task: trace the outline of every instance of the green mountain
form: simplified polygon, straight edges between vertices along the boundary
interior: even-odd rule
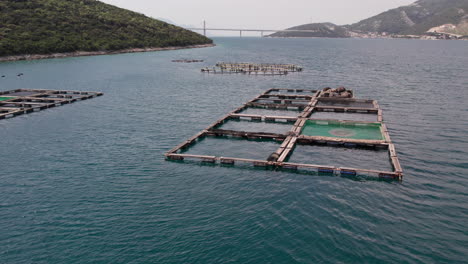
[[[348,30],[341,26],[336,25],[332,23],[314,23],[310,24],[306,24],[286,29],[289,30],[307,30],[311,32],[293,32],[295,31],[287,32],[277,32],[268,36],[273,37],[320,37],[339,38],[343,38],[350,37]]]
[[[0,0],[0,56],[26,54],[44,54],[79,51],[111,51],[134,48],[148,48],[195,45],[212,43],[213,41],[201,35],[184,29],[143,15],[94,0]]]
[[[468,20],[468,0],[420,0],[410,5],[392,9],[373,17],[366,19],[354,24],[347,26],[348,30],[364,32],[385,32],[397,34],[423,34],[431,28],[440,26],[446,24],[452,24],[457,25]]]
[[[290,28],[288,29],[296,29],[311,30],[316,31],[311,33],[305,32],[279,32],[269,35],[273,37],[342,37],[359,36],[370,33],[385,33],[407,35],[421,35],[430,30],[436,32],[453,33],[463,35],[468,35],[468,0],[420,0],[412,4],[389,10],[380,14],[351,25],[338,26],[330,23],[320,23],[308,24]]]

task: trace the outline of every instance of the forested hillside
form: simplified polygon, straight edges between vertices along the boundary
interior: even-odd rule
[[[453,28],[445,33],[454,33],[462,35],[468,35],[468,0],[419,0],[410,5],[398,7],[379,14],[350,25],[344,25],[340,26],[329,23],[319,23],[309,24],[293,27],[288,29],[294,29],[311,30],[314,32],[279,32],[269,35],[273,37],[344,37],[370,35],[375,33],[380,34],[384,33],[394,35],[423,35],[432,28],[448,25]]]
[[[318,37],[341,38],[346,38],[350,36],[346,29],[340,26],[330,23],[313,23],[311,24],[307,24],[294,27],[287,29],[290,30],[307,30],[307,32],[299,32],[301,31],[296,32],[292,31],[288,32],[278,32],[269,36],[274,37]]]
[[[184,29],[143,15],[94,0],[0,0],[0,56],[26,54],[45,54],[61,52],[86,51],[112,51],[121,49],[159,47],[182,46],[213,43],[211,40],[201,35]]]
[[[468,0],[420,0],[410,5],[390,10],[373,17],[361,21],[355,24],[348,26],[349,30],[365,32],[385,32],[399,34],[423,34],[432,27],[436,27],[445,24],[452,24],[457,25],[468,19]]]

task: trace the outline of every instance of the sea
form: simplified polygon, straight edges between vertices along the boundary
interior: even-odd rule
[[[0,121],[0,263],[349,263],[468,263],[468,42],[391,39],[292,39],[223,37],[214,39],[216,47],[209,48],[0,63],[0,91],[23,88],[92,91],[104,92],[101,97]],[[248,168],[205,165],[195,162],[171,162],[165,160],[164,153],[264,91],[273,88],[317,89],[340,86],[352,89],[358,98],[377,99],[404,171],[402,182]],[[303,66],[303,72],[279,76],[204,74],[199,69],[223,62],[290,63]],[[385,155],[366,156],[361,151],[345,150],[331,153],[318,148],[296,155],[303,161],[348,165],[371,168],[389,160]],[[243,156],[264,157],[276,149],[275,143],[227,141],[216,144],[207,141],[207,149],[216,150],[213,145]],[[173,59],[202,59],[203,63],[173,63]]]

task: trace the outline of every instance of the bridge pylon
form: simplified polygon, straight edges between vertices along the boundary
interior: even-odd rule
[[[206,35],[206,22],[204,19],[203,24],[203,33],[205,37]]]

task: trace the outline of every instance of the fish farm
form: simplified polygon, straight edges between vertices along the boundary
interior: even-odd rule
[[[270,64],[262,63],[264,64],[254,63],[229,63],[219,62],[213,68],[206,67],[201,69],[201,72],[205,73],[220,74],[238,74],[261,75],[285,75],[291,72],[301,72],[303,69],[299,66],[291,64]]]
[[[21,89],[0,92],[0,119],[5,119],[39,111],[49,108],[57,107],[62,105],[97,97],[103,95],[103,93],[97,92],[76,91],[54,90]]]
[[[332,175],[353,177],[358,175],[374,177],[381,179],[402,180],[403,172],[397,154],[382,116],[382,111],[376,100],[356,99],[352,90],[341,87],[336,89],[326,88],[322,90],[300,89],[270,89],[224,116],[200,132],[169,151],[165,155],[166,159],[174,161],[193,160],[205,163],[227,165],[246,164],[276,170],[301,171]],[[359,168],[359,159],[369,159],[380,168]],[[347,155],[357,160],[352,167],[340,163],[340,155]],[[241,150],[246,156],[233,153],[233,150]],[[232,144],[231,148],[223,147],[227,144]]]
[[[176,60],[172,60],[172,62],[181,63],[193,63],[204,62],[204,60],[196,59],[174,59]]]

